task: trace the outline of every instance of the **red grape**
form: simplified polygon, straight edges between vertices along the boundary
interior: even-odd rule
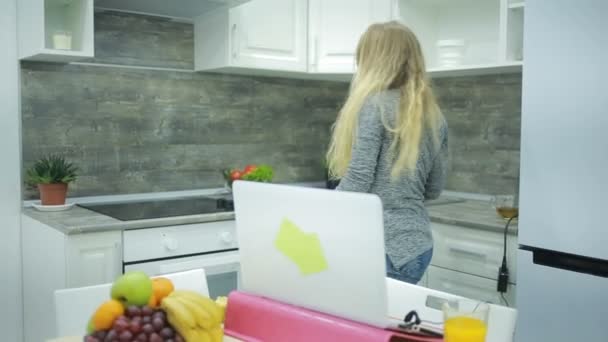
[[[152,324],[144,324],[142,328],[142,331],[147,334],[150,334],[154,332],[154,326],[153,328]]]
[[[104,342],[111,342],[115,340],[117,340],[118,336],[118,332],[114,329],[113,329],[109,331],[108,332],[104,340]]]
[[[101,330],[100,331],[96,331],[93,335],[101,341],[103,341],[105,338],[107,334],[107,331]]]
[[[156,318],[158,318],[162,320],[162,321],[166,321],[166,317],[164,312],[162,311],[159,311],[155,312],[153,316],[153,321]]]
[[[130,331],[126,330],[127,331],[124,331],[120,334],[119,339],[122,342],[132,342],[133,336],[133,335]]]
[[[138,307],[133,305],[131,306],[129,306],[126,311],[127,316],[133,318],[131,317],[139,316],[142,314],[142,310]]]
[[[142,316],[151,316],[154,312],[154,311],[151,307],[147,306],[143,306],[141,310]]]
[[[153,333],[149,335],[149,342],[163,342],[163,338],[161,337],[156,333]]]
[[[123,319],[119,318],[114,322],[113,327],[117,332],[121,333],[129,328],[129,323],[126,318]]]
[[[131,321],[130,323],[129,330],[134,334],[138,334],[142,329],[141,323],[140,323],[136,321]]]
[[[111,329],[107,330],[94,331],[92,334],[85,336],[84,342],[183,342],[187,341],[177,333],[167,321],[165,312],[159,309],[155,310],[149,307],[139,307],[131,306],[126,309],[126,316],[120,316],[115,320]]]
[[[174,333],[173,329],[169,327],[166,327],[161,330],[160,335],[165,339],[174,337]]]
[[[165,326],[165,322],[159,317],[154,317],[156,318],[153,318],[152,324],[156,332],[160,332],[163,328]]]

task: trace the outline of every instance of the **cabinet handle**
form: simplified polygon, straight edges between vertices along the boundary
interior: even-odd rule
[[[233,24],[231,32],[232,46],[232,55],[233,59],[237,59],[238,58],[237,43],[237,39],[236,35],[237,31],[237,23]]]

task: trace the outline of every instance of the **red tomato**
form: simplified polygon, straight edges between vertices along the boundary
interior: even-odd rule
[[[244,170],[244,174],[248,174],[253,171],[257,169],[257,166],[255,165],[247,165]]]
[[[243,175],[243,173],[241,171],[237,170],[233,170],[230,175],[231,180],[233,181],[241,179],[241,178]]]

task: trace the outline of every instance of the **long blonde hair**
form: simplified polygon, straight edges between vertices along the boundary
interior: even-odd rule
[[[405,171],[410,173],[415,170],[425,129],[431,134],[436,147],[439,140],[439,127],[442,121],[442,115],[426,75],[424,59],[420,45],[414,33],[404,25],[395,21],[371,25],[360,39],[356,52],[356,61],[358,69],[353,79],[348,97],[340,112],[333,129],[333,134],[327,154],[328,169],[332,178],[342,178],[346,172],[351,159],[353,146],[357,135],[358,117],[363,105],[370,96],[389,89],[400,89],[400,100],[395,118],[394,127],[390,126],[385,117],[381,116],[383,124],[388,132],[394,136],[390,150],[392,157],[392,166],[391,175],[394,180]]]

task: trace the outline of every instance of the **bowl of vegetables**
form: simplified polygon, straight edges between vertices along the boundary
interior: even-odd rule
[[[265,165],[255,165],[251,164],[242,169],[235,168],[229,169],[222,171],[226,184],[227,188],[232,189],[232,185],[235,181],[240,180],[256,182],[271,182],[273,178],[274,174],[272,167]]]

